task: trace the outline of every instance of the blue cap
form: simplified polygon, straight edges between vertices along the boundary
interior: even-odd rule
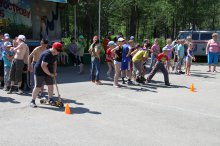
[[[116,43],[113,41],[109,41],[108,44],[108,46],[116,46]]]
[[[134,40],[135,38],[136,37],[132,36],[131,35],[130,40]]]
[[[11,47],[12,46],[11,42],[7,41],[8,42],[4,42],[4,46],[7,47]]]

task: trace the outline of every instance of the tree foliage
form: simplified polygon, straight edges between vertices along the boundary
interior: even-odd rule
[[[139,39],[147,38],[160,37],[169,38],[167,37],[175,38],[179,30],[186,30],[190,29],[199,30],[215,30],[220,29],[220,1],[214,0],[147,0],[102,0],[101,15],[101,36],[107,35],[108,31],[112,31],[116,33],[121,32],[128,37],[132,35]],[[74,30],[77,29],[77,34],[84,34],[88,38],[92,38],[92,36],[98,34],[98,5],[99,0],[80,0],[76,6],[77,18],[77,28],[74,28],[74,5],[66,4],[62,10],[62,24],[63,30],[67,33],[65,34],[69,36],[74,34]]]

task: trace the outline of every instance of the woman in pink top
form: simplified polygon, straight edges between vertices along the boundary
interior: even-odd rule
[[[218,64],[218,60],[220,48],[220,42],[218,41],[218,37],[217,33],[213,33],[212,35],[212,39],[208,41],[206,49],[206,54],[208,58],[208,62],[209,68],[208,72],[211,72],[211,65],[213,65],[213,72],[217,72],[216,69],[216,65]]]

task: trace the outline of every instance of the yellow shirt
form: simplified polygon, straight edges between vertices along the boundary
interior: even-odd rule
[[[134,62],[138,62],[143,60],[144,57],[145,59],[148,55],[148,52],[145,50],[140,50],[133,56],[132,61]]]

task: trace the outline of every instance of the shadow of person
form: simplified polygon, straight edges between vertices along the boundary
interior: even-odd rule
[[[75,108],[71,107],[70,106],[71,113],[74,114],[84,114],[88,113],[98,115],[102,114],[100,113],[102,112],[95,111],[91,111],[87,108],[79,107],[73,107]],[[63,108],[54,107],[50,106],[38,106],[39,108],[51,110],[62,112],[66,111],[65,110],[64,106]]]
[[[16,104],[17,104],[21,103],[19,102],[14,99],[10,97],[1,97],[0,95],[0,102],[8,102]]]
[[[62,98],[62,101],[65,103],[73,103],[77,105],[84,105],[84,103],[77,102],[77,100],[68,99],[64,98]],[[55,100],[58,100],[58,97],[54,97]]]

